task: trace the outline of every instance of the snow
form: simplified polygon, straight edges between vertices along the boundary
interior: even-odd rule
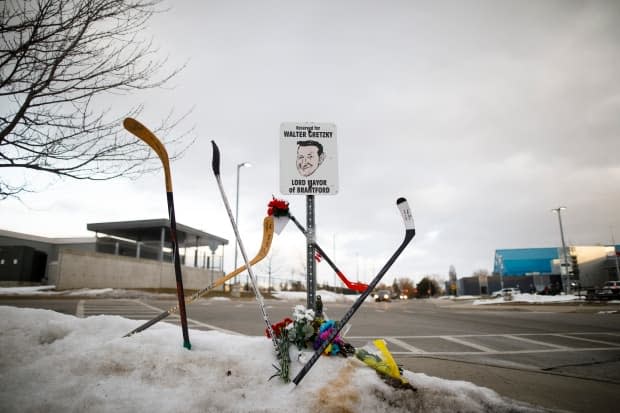
[[[115,316],[96,316],[83,319],[50,311],[0,306],[0,405],[3,412],[208,412],[388,412],[392,413],[416,411],[449,412],[533,412],[541,409],[501,397],[493,391],[468,382],[443,380],[423,374],[406,371],[402,374],[418,391],[397,390],[383,382],[373,370],[354,358],[322,357],[298,386],[282,382],[278,377],[268,380],[274,372],[272,365],[276,361],[271,341],[263,337],[236,336],[216,331],[190,330],[191,350],[183,349],[180,327],[163,322],[128,338],[120,338],[142,322]],[[291,378],[301,369],[296,349],[292,351]]]
[[[43,286],[11,287],[0,287],[0,296],[39,296],[62,297],[81,297],[114,298],[132,298],[154,296],[160,297],[167,296],[175,297],[175,294],[170,294],[152,293],[135,290],[129,290],[108,288],[94,289],[90,289],[86,288],[65,290],[56,291],[54,285],[45,285]]]
[[[325,290],[317,290],[316,295],[321,297],[322,302],[326,303],[329,302],[354,302],[358,297],[358,295],[348,295],[340,294],[332,292]],[[271,294],[277,298],[282,300],[293,301],[307,301],[307,291],[279,291]]]
[[[573,294],[549,295],[539,295],[526,293],[512,295],[511,300],[506,300],[504,297],[500,297],[484,299],[480,299],[473,301],[472,305],[499,304],[524,303],[537,304],[563,303],[584,300],[584,298]]]

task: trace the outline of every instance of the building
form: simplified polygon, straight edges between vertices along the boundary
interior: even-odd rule
[[[40,282],[56,285],[57,289],[83,288],[176,288],[169,225],[169,220],[165,219],[86,224],[88,229],[95,232],[95,236],[80,238],[51,238],[0,230],[0,281],[19,282]],[[223,275],[223,262],[224,246],[229,243],[226,239],[177,223],[177,237],[183,269],[184,287],[190,289],[202,289],[208,282]]]
[[[31,282],[37,283],[48,278],[48,264],[58,260],[60,249],[65,248],[86,251],[95,251],[95,237],[67,238],[51,238],[9,231],[0,229],[0,281]]]
[[[557,288],[561,291],[565,289],[562,283],[562,274],[568,274],[569,282],[579,284],[582,288],[597,287],[609,280],[617,279],[620,274],[616,274],[614,263],[620,251],[620,245],[610,246],[573,246],[567,247],[567,257],[562,252],[562,248],[535,248],[513,249],[496,249],[493,273],[500,280],[494,280],[496,289],[504,287],[517,287],[524,291],[528,291],[532,285],[538,292],[548,288]]]
[[[480,295],[489,294],[504,288],[518,288],[523,292],[549,292],[554,293],[564,291],[562,276],[564,267],[573,288],[585,289],[600,286],[608,280],[620,280],[620,267],[618,263],[620,256],[620,244],[610,246],[571,246],[566,248],[568,253],[565,259],[561,248],[537,248],[499,249],[495,251],[493,272],[491,276],[485,277],[467,277],[459,279],[457,285],[459,295]]]

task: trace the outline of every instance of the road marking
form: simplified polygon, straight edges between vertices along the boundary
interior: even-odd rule
[[[482,352],[488,353],[497,351],[488,347],[477,344],[452,336],[441,336],[442,339],[454,342],[465,346],[474,348]]]
[[[386,341],[396,344],[398,346],[406,349],[411,353],[419,354],[426,353],[424,350],[417,348],[395,337],[385,338]]]
[[[568,347],[554,344],[545,342],[542,341],[529,339],[522,336],[516,335],[503,335],[503,337],[533,344],[546,346],[565,350],[570,348]]]
[[[80,300],[77,307],[76,316],[83,318],[90,316],[101,315],[115,315],[130,319],[139,320],[149,320],[162,313],[164,310],[138,300],[123,299],[107,300],[98,299],[96,300]],[[233,335],[241,335],[240,333],[204,323],[194,319],[187,318],[189,328],[198,328],[210,330],[215,330]],[[180,315],[172,313],[164,321],[173,324],[180,324]]]
[[[617,343],[600,340],[591,339],[580,337],[571,336],[562,334],[552,334],[555,336],[559,337],[572,339],[579,340],[596,343],[600,344],[604,344],[615,347],[620,347],[620,344]]]
[[[78,303],[76,310],[76,317],[80,318],[84,318],[84,300],[79,300]]]
[[[484,352],[476,351],[449,351],[433,352],[417,353],[398,351],[391,351],[392,354],[401,356],[408,355],[431,356],[435,355],[439,356],[443,355],[458,356],[462,356],[471,355],[475,356],[488,355],[508,355],[531,354],[539,353],[578,352],[603,351],[618,351],[617,347],[612,348],[608,347],[603,347],[601,348],[567,348],[566,350],[560,349],[536,349],[521,350],[499,351]]]
[[[387,336],[383,337],[388,343],[392,343],[407,351],[391,351],[394,355],[405,356],[429,356],[440,355],[458,356],[509,355],[568,352],[607,351],[620,351],[620,344],[606,341],[582,338],[586,341],[604,345],[590,348],[564,346],[528,338],[527,336],[548,337],[566,336],[566,338],[582,339],[567,334],[584,335],[599,335],[604,334],[618,337],[618,333],[594,332],[574,332],[564,334],[552,333],[530,333],[508,334],[473,334],[461,335]],[[520,350],[508,350],[494,349],[471,342],[467,338],[474,339],[478,337],[490,338],[494,337],[517,341],[521,343],[536,345],[537,348],[527,348]],[[467,351],[429,351],[416,347],[408,342],[416,339],[435,340],[444,340],[470,347],[475,350]],[[359,341],[376,339],[378,336],[353,336],[346,339]],[[548,348],[538,348],[544,345]]]
[[[233,335],[243,335],[243,334],[230,330],[225,329],[212,325],[205,323],[189,318],[187,318],[188,323],[190,322],[193,324],[210,329],[210,330],[214,330]],[[160,309],[138,300],[138,303],[146,307],[159,311],[158,314],[164,312]],[[180,316],[176,314],[172,314],[168,317],[174,317],[172,318],[180,323]]]

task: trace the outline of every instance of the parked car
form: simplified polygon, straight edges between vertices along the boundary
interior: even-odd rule
[[[384,301],[391,301],[391,294],[389,290],[381,290],[377,292],[375,299],[377,302]]]
[[[587,291],[587,295],[586,299],[591,300],[620,300],[620,281],[608,281],[603,284],[602,288],[598,289],[590,289]]]
[[[491,295],[493,298],[502,296],[503,297],[509,295],[516,295],[521,293],[520,289],[514,288],[503,288],[503,289],[493,292]]]

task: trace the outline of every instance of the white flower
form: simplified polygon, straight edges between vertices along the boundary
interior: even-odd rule
[[[300,321],[306,318],[306,310],[304,306],[302,305],[295,305],[293,313],[293,317],[295,321]]]

